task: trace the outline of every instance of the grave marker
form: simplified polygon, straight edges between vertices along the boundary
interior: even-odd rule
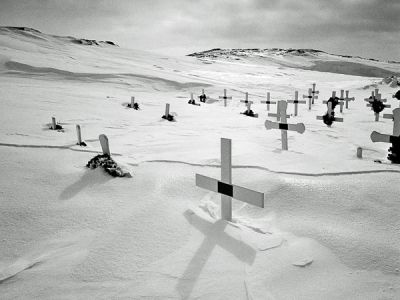
[[[293,100],[288,100],[287,103],[294,103],[295,107],[294,116],[297,116],[298,114],[298,104],[306,104],[306,101],[299,100],[298,97],[298,91],[295,91],[295,99]]]
[[[196,174],[196,186],[221,194],[221,219],[231,221],[232,219],[232,198],[242,201],[261,208],[264,208],[264,194],[232,184],[232,162],[231,139],[221,138],[221,180],[217,180],[200,174]]]
[[[286,113],[287,106],[287,102],[286,102],[282,100],[278,102],[278,106],[280,110],[279,114],[280,114],[281,118],[280,123],[276,123],[268,120],[265,121],[265,126],[267,130],[274,129],[279,129],[281,130],[281,134],[282,150],[288,150],[287,131],[295,131],[301,134],[305,132],[305,127],[303,123],[291,124],[287,124]]]
[[[102,148],[103,154],[106,154],[111,157],[111,155],[110,151],[108,138],[105,134],[101,134],[100,136],[99,134],[99,140]]]
[[[331,126],[335,120],[337,122],[342,122],[345,120],[342,118],[338,118],[334,116],[334,111],[332,108],[332,102],[328,101],[324,101],[324,103],[327,103],[328,108],[327,113],[323,116],[317,116],[317,120],[323,120],[326,125]]]
[[[173,121],[174,119],[174,117],[173,116],[169,114],[170,106],[170,104],[168,103],[166,103],[165,111],[165,115],[162,116],[162,118],[167,120],[169,121]]]
[[[270,109],[270,104],[276,104],[276,101],[271,101],[270,98],[270,92],[267,92],[267,100],[265,101],[261,101],[262,104],[267,104],[267,111],[271,110]]]
[[[312,86],[313,86],[312,89],[312,93],[313,97],[312,99],[312,103],[313,105],[315,101],[313,100],[318,99],[318,96],[317,96],[319,93],[320,92],[316,90],[316,83],[313,83]]]
[[[346,90],[345,92],[345,96],[344,100],[346,104],[345,107],[347,110],[349,107],[348,105],[349,101],[355,101],[355,98],[353,97],[350,98],[349,95],[349,90]]]
[[[77,137],[78,143],[76,144],[80,145],[82,144],[81,131],[80,125],[76,125]]]
[[[310,111],[314,102],[313,103],[313,99],[318,99],[318,96],[315,96],[313,93],[311,88],[309,88],[308,91],[308,95],[303,95],[303,99],[308,99],[309,109]]]
[[[52,117],[52,122],[51,129],[56,130],[57,128],[56,122],[56,118],[54,117]]]
[[[340,113],[343,113],[343,108],[345,100],[344,95],[344,90],[340,90],[339,104],[340,106]]]
[[[271,117],[276,117],[278,122],[280,121],[283,116],[281,116],[281,112],[283,111],[283,107],[280,106],[285,106],[285,110],[286,112],[287,105],[286,101],[281,101],[283,100],[279,101],[278,100],[277,108],[277,112],[276,114],[270,113],[268,113],[268,116]],[[285,119],[290,118],[290,115],[285,115]],[[285,104],[283,104],[281,103],[285,102]]]
[[[225,88],[224,90],[224,96],[219,96],[219,99],[223,99],[224,100],[224,104],[225,108],[227,105],[227,101],[228,99],[231,100],[232,98],[230,95],[228,98],[227,94],[227,90]]]
[[[247,108],[245,112],[240,114],[243,114],[247,116],[256,117],[257,119],[258,115],[259,114],[253,114],[255,113],[251,110],[251,106],[253,103],[253,101],[249,101],[248,98],[248,92],[246,92],[245,95],[245,100],[240,100],[241,103],[245,103]]]
[[[374,91],[371,92],[371,96],[368,98],[363,99],[367,102],[368,102],[367,107],[371,107],[371,110],[373,110],[375,115],[375,120],[376,122],[380,120],[379,119],[380,114],[384,109],[385,108],[390,108],[391,106],[392,105],[386,104],[383,103],[387,101],[387,99],[381,99],[381,94],[379,94],[379,90],[377,89],[376,88],[374,93]]]
[[[400,108],[397,108],[393,110],[392,119],[393,117],[393,135],[382,134],[375,131],[372,132],[370,137],[371,137],[372,142],[380,142],[391,143],[393,146],[389,148],[389,152],[388,159],[395,163],[400,163]]]
[[[191,97],[189,101],[188,100],[188,104],[190,104],[200,106],[200,104],[195,103],[194,96],[192,92],[191,94],[190,98]]]
[[[205,93],[204,89],[202,89],[202,94],[199,96],[198,97],[200,102],[201,102],[205,103],[207,99],[207,97]]]

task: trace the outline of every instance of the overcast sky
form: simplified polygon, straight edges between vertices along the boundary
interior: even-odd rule
[[[32,27],[46,33],[112,41],[124,47],[148,50],[171,54],[185,54],[217,47],[222,48],[312,48],[334,53],[355,55],[383,59],[400,60],[400,0],[113,0],[0,0],[0,25],[21,26]]]

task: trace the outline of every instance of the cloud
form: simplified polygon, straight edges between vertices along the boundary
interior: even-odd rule
[[[309,0],[305,1],[291,0],[167,0],[82,0],[78,1],[68,0],[2,0],[0,4],[0,22],[4,25],[30,26],[49,33],[113,40],[121,45],[135,48],[165,51],[169,49],[183,53],[215,47],[269,47],[318,48],[327,51],[385,58],[398,59],[400,42],[393,37],[398,32],[400,9],[400,1],[396,0]]]

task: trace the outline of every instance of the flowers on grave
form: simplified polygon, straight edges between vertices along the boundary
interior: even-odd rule
[[[377,99],[374,97],[371,96],[368,98],[372,100],[370,102],[372,106],[372,110],[376,113],[379,113],[383,111],[385,107],[385,104],[381,101]]]
[[[331,126],[335,120],[335,114],[333,111],[330,113],[327,112],[323,117],[322,116],[324,124],[328,125],[326,126]]]
[[[109,174],[114,177],[132,177],[130,173],[128,172],[123,171],[111,157],[107,154],[99,154],[93,158],[87,163],[86,167],[87,167],[91,169],[95,169],[99,167],[101,167]]]

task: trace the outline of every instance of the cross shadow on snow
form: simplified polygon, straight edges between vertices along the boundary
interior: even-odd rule
[[[189,210],[187,210],[184,215],[190,224],[203,233],[205,237],[202,243],[187,266],[176,287],[183,299],[189,298],[197,281],[198,280],[203,268],[206,264],[208,259],[216,246],[220,247],[234,255],[239,260],[249,265],[252,265],[256,256],[256,250],[242,241],[235,239],[225,232],[226,227],[230,226],[229,223],[223,220],[219,220],[214,223],[209,222]]]
[[[107,174],[100,168],[93,170],[85,170],[84,174],[75,182],[69,186],[60,194],[59,199],[62,200],[68,200],[72,198],[86,188],[105,183],[106,182],[113,178]]]

